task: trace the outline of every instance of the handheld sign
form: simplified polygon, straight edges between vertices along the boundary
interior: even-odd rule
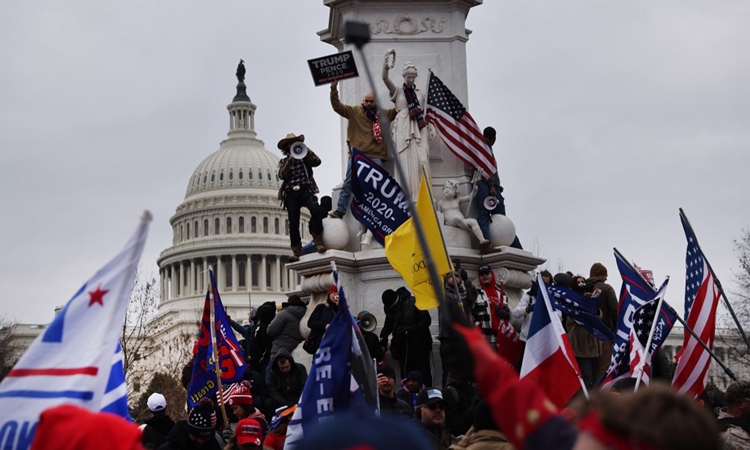
[[[315,84],[317,86],[330,83],[336,80],[358,77],[358,73],[352,51],[347,51],[323,57],[308,60],[308,64]]]

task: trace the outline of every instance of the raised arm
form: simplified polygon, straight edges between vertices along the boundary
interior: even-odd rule
[[[338,90],[337,91],[338,80],[331,83],[330,100],[333,110],[338,114],[343,117],[348,119],[352,114],[354,108],[348,105],[344,105],[340,100]]]
[[[387,56],[384,58],[382,70],[382,78],[389,91],[391,98],[395,93],[397,88],[389,78],[389,72],[388,61]]]

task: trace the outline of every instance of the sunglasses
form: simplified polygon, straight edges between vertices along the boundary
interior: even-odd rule
[[[425,405],[429,410],[434,411],[439,409],[440,410],[444,410],[444,405],[441,403],[433,403],[435,404]]]

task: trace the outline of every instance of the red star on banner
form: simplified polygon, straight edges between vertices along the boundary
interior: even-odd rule
[[[87,292],[90,296],[90,298],[89,307],[96,303],[101,304],[99,305],[103,306],[103,296],[109,292],[108,290],[102,290],[100,289],[101,285],[99,285],[96,290],[92,292]]]

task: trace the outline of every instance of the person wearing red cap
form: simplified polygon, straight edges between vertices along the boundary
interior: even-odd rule
[[[314,354],[318,350],[324,334],[329,325],[338,311],[339,297],[337,286],[333,285],[328,291],[325,302],[318,304],[313,311],[308,320],[307,324],[310,329],[310,334],[303,347],[307,353]]]
[[[31,446],[31,450],[46,450],[50,449],[65,450],[93,450],[97,449],[122,450],[142,450],[141,439],[141,432],[137,426],[121,417],[113,414],[104,412],[96,413],[74,405],[67,404],[51,408],[42,412]],[[13,446],[7,440],[6,445]]]
[[[251,418],[258,421],[264,431],[268,428],[268,424],[263,413],[254,406],[254,402],[251,390],[251,384],[246,379],[232,386],[227,402],[231,409],[233,414],[239,419]]]
[[[227,444],[224,450],[257,450],[261,449],[262,437],[263,434],[261,425],[257,420],[250,418],[241,419],[238,424],[234,434]]]

